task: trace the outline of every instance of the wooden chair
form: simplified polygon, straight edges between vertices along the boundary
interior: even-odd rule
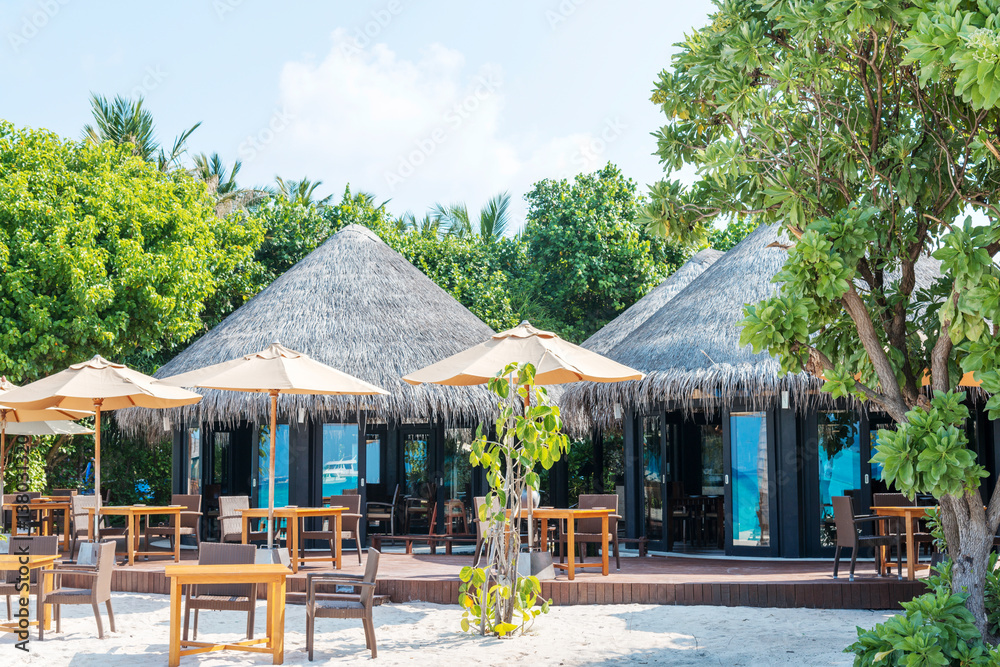
[[[188,640],[190,613],[194,609],[193,641],[197,639],[199,610],[232,611],[247,612],[246,636],[248,641],[253,639],[253,635],[257,589],[257,584],[200,584],[188,586],[185,599],[183,639]],[[199,547],[198,565],[247,565],[254,564],[257,550],[254,545],[205,543]]]
[[[450,535],[455,532],[455,523],[458,522],[462,529],[460,534],[469,534],[468,522],[464,503],[460,500],[456,499],[450,499],[445,501],[444,506],[444,517],[445,532]]]
[[[242,515],[238,510],[249,509],[249,496],[220,496],[219,504],[220,543],[242,543],[242,528],[243,522]],[[248,536],[248,542],[258,539],[266,539],[266,532],[260,531],[249,531]]]
[[[373,521],[388,521],[390,529],[388,534],[395,535],[395,517],[400,494],[401,486],[397,483],[391,503],[381,502],[367,502],[365,508],[366,512],[366,520],[369,524]]]
[[[14,555],[21,553],[27,553],[31,555],[59,555],[58,536],[49,536],[23,537],[13,536],[9,538],[8,553]],[[0,579],[0,595],[5,596],[6,601],[8,621],[12,621],[11,596],[20,597],[23,592],[18,590],[18,583],[20,579],[19,573],[15,571],[8,571],[2,574],[6,576]],[[37,570],[31,570],[28,594],[37,594]],[[21,551],[26,546],[27,552]]]
[[[91,604],[94,612],[100,640],[104,638],[103,626],[98,604],[104,603],[108,613],[110,630],[115,633],[115,625],[111,601],[112,570],[115,564],[115,553],[116,545],[114,541],[104,541],[93,545],[93,561],[82,558],[74,564],[61,564],[50,570],[42,570],[42,576],[55,576],[54,589],[46,594],[43,586],[39,587],[39,621],[43,618],[45,604],[53,604],[56,623],[56,632],[61,632],[61,604]],[[93,582],[89,588],[62,588],[61,578],[63,574],[71,574],[77,577],[87,577]],[[44,639],[44,622],[39,622],[39,640]]]
[[[70,559],[75,558],[80,537],[86,539],[89,533],[88,523],[91,519],[87,508],[96,506],[96,497],[92,495],[74,495],[70,497],[71,507],[71,533]],[[124,527],[108,527],[103,516],[99,520],[100,538],[125,538],[128,530]]]
[[[358,618],[362,620],[367,646],[373,659],[377,657],[377,648],[372,613],[380,551],[370,547],[367,557],[366,569],[364,575],[354,575],[315,573],[307,573],[307,648],[309,661],[313,661],[315,630],[315,618]],[[353,594],[333,593],[322,593],[318,588],[325,585],[353,586],[361,589]]]
[[[899,517],[870,515],[871,516],[854,516],[853,498],[846,496],[833,496],[832,502],[837,533],[833,576],[835,580],[838,575],[839,561],[842,548],[850,548],[852,552],[849,581],[853,581],[858,549],[866,547],[873,547],[875,551],[877,573],[882,574],[881,555],[881,547],[896,547],[898,579],[902,579],[902,556],[903,546],[901,536]],[[883,534],[871,536],[862,535],[861,524],[884,522]]]
[[[580,562],[583,563],[587,544],[596,543],[603,549],[612,548],[615,561],[616,569],[620,570],[620,559],[618,537],[618,502],[619,498],[617,494],[580,494],[578,504],[579,509],[607,508],[613,510],[608,520],[608,543],[604,542],[601,528],[602,520],[598,518],[577,519],[574,535]],[[565,561],[567,536],[560,530],[557,539],[561,545],[560,552],[560,562]]]
[[[36,500],[41,496],[41,492],[26,492],[23,494],[7,494],[2,496],[2,504],[15,504],[19,495],[25,495],[30,502]],[[11,534],[15,534],[17,527],[17,518],[14,511],[10,510],[3,510],[3,525],[8,528]],[[41,523],[38,510],[31,510],[28,522],[28,535],[33,530],[37,530],[41,535]]]
[[[196,544],[200,549],[201,519],[202,515],[201,508],[202,495],[198,494],[174,494],[171,498],[171,505],[180,505],[184,508],[180,513],[180,536],[190,535],[194,536]],[[151,536],[167,537],[169,544],[169,549],[173,550],[173,542],[175,534],[174,523],[176,517],[172,516],[167,523],[160,522],[154,527],[147,526],[145,532],[146,550],[150,550]]]
[[[342,530],[341,539],[355,539],[359,566],[362,562],[359,526],[361,516],[360,511],[361,495],[347,494],[335,498],[329,503],[334,506],[346,506],[349,511],[342,513]],[[305,556],[305,543],[308,539],[327,541],[330,549],[332,558],[336,559],[336,535],[335,526],[330,526],[331,519],[324,516],[322,529],[309,531],[304,530],[299,532],[300,540],[299,545],[300,555]]]

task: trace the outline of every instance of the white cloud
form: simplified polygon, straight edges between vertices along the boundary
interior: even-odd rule
[[[322,179],[327,190],[339,190],[348,181],[354,189],[372,191],[379,199],[392,198],[390,209],[399,214],[408,209],[420,215],[434,203],[464,201],[474,208],[499,191],[508,190],[515,196],[515,215],[522,219],[525,208],[521,196],[540,177],[565,177],[601,166],[606,160],[601,151],[595,152],[608,128],[595,127],[593,135],[585,132],[546,138],[525,127],[517,136],[502,131],[506,94],[503,70],[487,62],[471,68],[462,54],[437,43],[427,47],[416,60],[403,59],[381,42],[362,49],[344,30],[334,31],[330,50],[323,60],[286,62],[280,75],[278,110],[287,125],[268,133],[268,121],[260,123],[262,145],[250,155],[241,150],[247,180],[269,181],[276,172],[284,177]]]

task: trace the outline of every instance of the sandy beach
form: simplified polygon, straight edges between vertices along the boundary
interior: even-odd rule
[[[621,605],[554,607],[550,614],[541,616],[526,636],[501,641],[459,632],[460,608],[426,603],[386,604],[374,610],[380,665],[471,664],[609,665],[614,664],[715,665],[850,665],[853,657],[840,651],[856,637],[855,626],[869,627],[891,615],[882,611],[739,608],[696,606]],[[96,667],[166,665],[169,624],[168,596],[118,593],[113,599],[118,632],[108,633],[105,615],[106,639],[98,641],[93,617],[89,606],[63,607],[63,633],[50,635],[41,643],[34,633],[29,655],[15,649],[13,634],[0,637],[0,665]],[[285,665],[370,663],[360,622],[318,619],[315,663],[309,663],[305,651],[305,611],[303,606],[288,605],[286,618]],[[235,612],[202,613],[199,640],[238,640],[245,616]],[[224,652],[182,658],[182,665],[269,665],[270,657]],[[264,602],[259,603],[256,621],[258,632],[264,631]]]

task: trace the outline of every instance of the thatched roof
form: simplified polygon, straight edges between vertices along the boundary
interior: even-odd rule
[[[259,351],[275,341],[389,391],[389,396],[280,396],[278,412],[295,415],[302,406],[315,416],[353,420],[359,408],[373,411],[375,417],[385,420],[462,420],[491,419],[495,408],[485,387],[409,386],[400,377],[488,339],[494,331],[364,226],[351,225],[343,229],[155,373],[158,378],[168,377]],[[236,422],[242,419],[257,420],[268,414],[268,395],[198,389],[204,396],[202,403],[188,408],[183,417],[197,416],[202,421]],[[129,410],[117,413],[125,430],[162,433],[162,412]],[[183,416],[176,411],[171,413],[174,424]]]
[[[781,377],[779,362],[767,353],[753,354],[751,347],[739,345],[744,304],[757,302],[774,294],[779,287],[771,280],[787,260],[787,250],[770,246],[777,241],[788,244],[779,224],[760,227],[720,258],[620,342],[606,352],[608,357],[646,373],[644,380],[606,385],[584,383],[568,388],[560,399],[569,421],[579,431],[586,423],[604,426],[614,423],[613,406],[653,407],[667,402],[688,410],[696,404],[712,409],[742,397],[751,408],[772,405],[777,391],[790,390],[800,406],[816,399],[820,382],[804,373]],[[923,258],[916,266],[918,286],[928,286],[939,274],[939,263]]]
[[[706,249],[698,252],[672,274],[651,291],[585,341],[582,346],[592,351],[605,355],[616,345],[623,340],[691,282],[723,255],[720,250]]]

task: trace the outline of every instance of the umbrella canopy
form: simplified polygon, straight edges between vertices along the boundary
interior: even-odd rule
[[[35,422],[24,422],[9,424],[6,429],[6,434],[11,435],[42,436],[47,435],[85,435],[94,434],[94,430],[71,421],[39,421]]]
[[[10,424],[18,424],[27,423],[34,426],[41,421],[53,422],[59,420],[76,420],[93,415],[91,411],[76,411],[53,408],[17,409],[0,404],[0,492],[3,492],[4,468],[6,457],[6,433],[17,435],[33,435],[13,428]],[[0,377],[0,398],[11,390],[19,388],[4,377]],[[84,431],[88,434],[92,431]]]
[[[490,340],[405,376],[403,380],[412,385],[427,383],[455,386],[466,386],[484,384],[494,377],[509,363],[531,363],[535,368],[535,385],[553,385],[584,381],[604,383],[643,379],[642,373],[598,354],[562,339],[554,333],[537,329],[525,320],[515,328],[493,335]]]
[[[210,366],[159,380],[160,384],[177,387],[194,387],[235,391],[292,394],[359,395],[385,395],[387,391],[315,360],[301,353],[287,348],[276,342],[263,351],[246,355],[241,358]]]
[[[162,385],[195,387],[234,391],[267,393],[271,396],[268,495],[268,549],[273,546],[273,532],[275,445],[277,425],[277,398],[279,394],[372,395],[387,394],[385,390],[321,363],[305,355],[274,342],[265,350],[236,359],[163,379]]]
[[[165,408],[193,404],[202,399],[199,395],[181,388],[161,385],[153,378],[120,364],[110,362],[98,354],[88,361],[72,365],[65,370],[19,388],[13,389],[2,395],[3,404],[16,409],[35,409],[54,408],[62,410],[95,410],[95,433],[94,484],[97,509],[100,510],[100,431],[102,410],[112,410],[130,407]],[[99,512],[94,511],[95,535],[98,536]]]

